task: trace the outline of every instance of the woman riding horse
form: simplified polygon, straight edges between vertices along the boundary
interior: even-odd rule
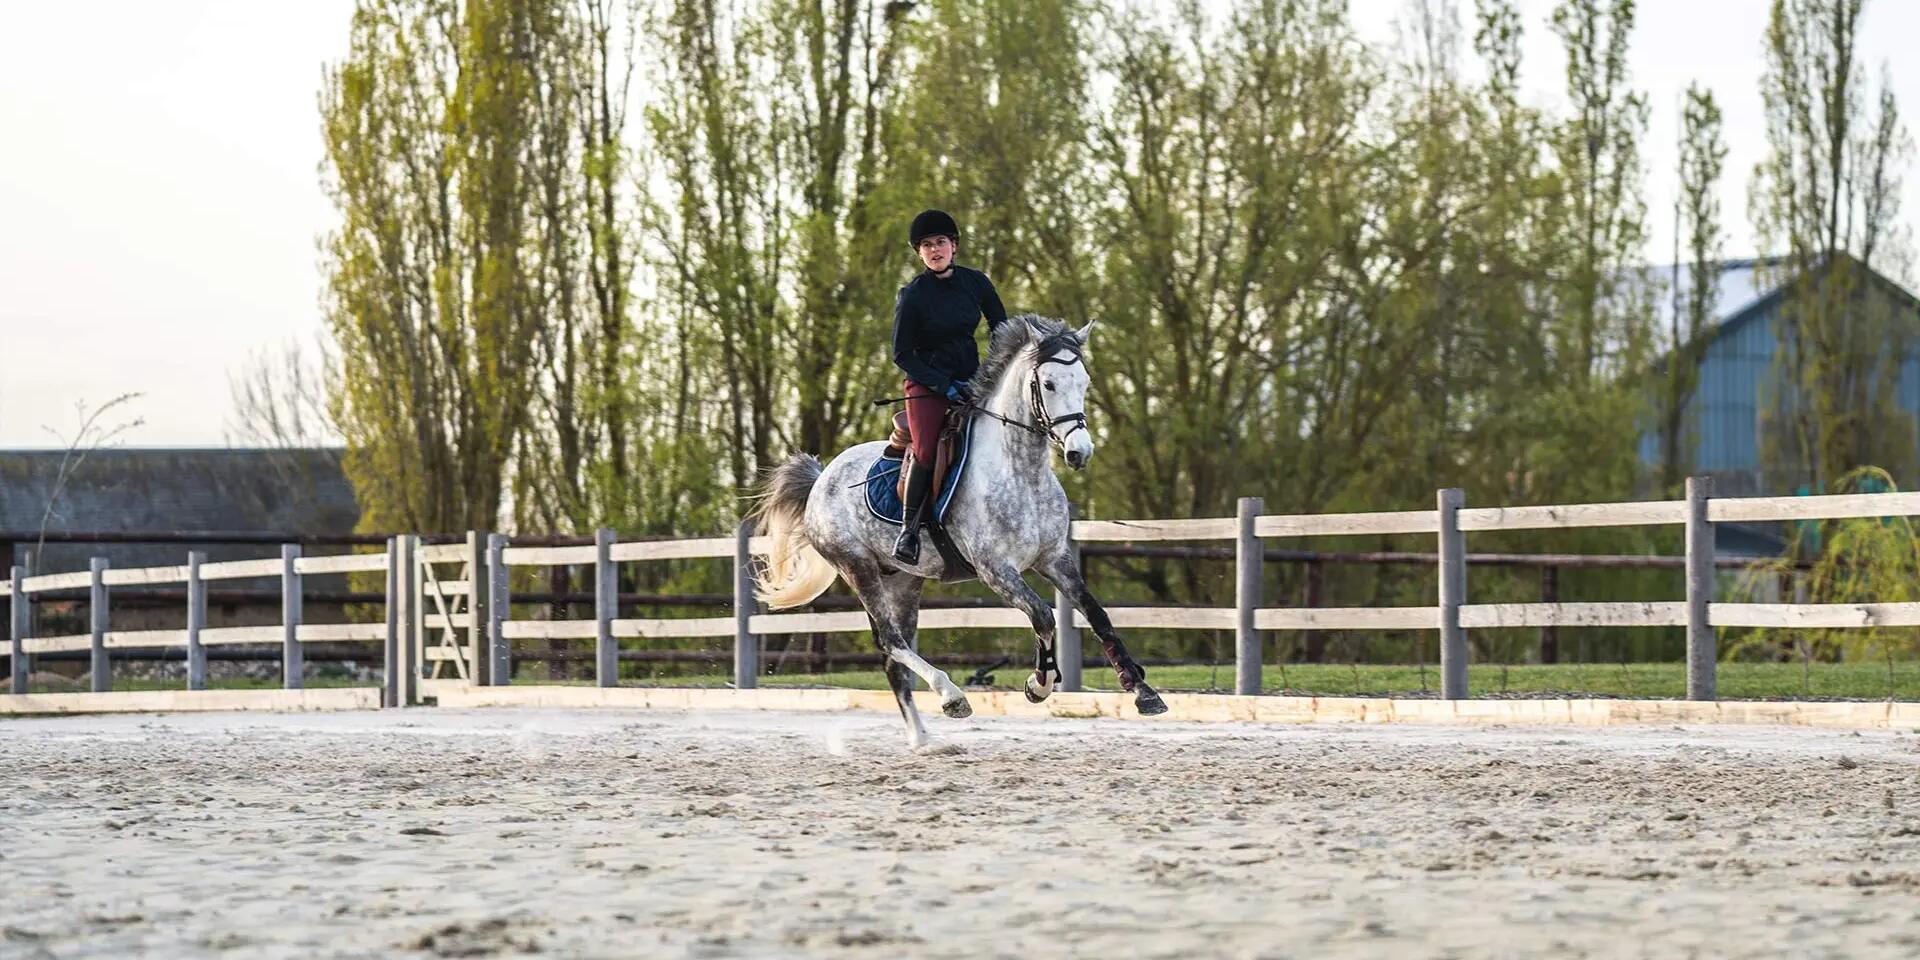
[[[935,446],[949,402],[967,404],[969,417],[968,480],[955,486],[944,529],[980,581],[1011,607],[1025,614],[1034,631],[1035,667],[1023,691],[1033,704],[1047,700],[1062,677],[1056,655],[1055,604],[1025,581],[1028,571],[1042,574],[1083,616],[1141,716],[1153,716],[1169,709],[1122,641],[1079,569],[1068,497],[1053,469],[1054,450],[1071,470],[1086,469],[1095,447],[1086,412],[1091,378],[1085,359],[1092,323],[1075,330],[1059,319],[1028,315],[1008,318],[992,286],[982,274],[952,263],[958,226],[939,210],[917,216],[909,234],[927,270],[901,291],[896,307],[895,358],[905,373],[917,465],[909,476],[903,532],[869,502],[870,485],[882,476],[889,441],[875,440],[844,449],[825,466],[812,453],[798,452],[768,472],[753,512],[766,552],[754,570],[757,596],[776,611],[810,603],[842,578],[864,608],[913,748],[928,742],[913,696],[916,675],[939,696],[942,713],[958,719],[973,712],[965,691],[915,650],[923,583],[948,574],[945,555],[920,559],[915,527],[926,518]],[[973,338],[982,314],[990,321],[990,345],[983,363]]]
[[[1008,316],[991,281],[983,273],[955,263],[960,232],[953,218],[945,212],[929,209],[916,216],[910,226],[910,243],[926,268],[898,292],[893,329],[893,359],[905,375],[903,383],[914,461],[906,483],[902,529],[893,550],[894,557],[908,566],[919,563],[919,528],[924,519],[935,467],[935,451],[949,405],[969,404],[974,398],[970,381],[980,366],[974,334],[983,315],[989,323],[989,336]]]

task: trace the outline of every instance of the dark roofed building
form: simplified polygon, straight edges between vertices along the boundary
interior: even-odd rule
[[[117,569],[184,565],[189,551],[203,551],[211,561],[279,557],[282,537],[352,534],[361,516],[337,449],[155,449],[107,448],[80,455],[61,450],[0,450],[0,561],[11,553],[13,563],[27,564],[43,528],[50,537],[63,533],[205,533],[275,535],[272,541],[251,543],[66,543],[50,539],[31,561],[33,573],[87,571],[90,557],[103,556]],[[220,580],[210,591],[209,627],[280,623],[279,578]],[[177,629],[185,624],[184,586],[167,585],[153,588],[114,588],[113,630]],[[86,632],[84,589],[44,594],[33,606],[36,636]],[[87,670],[87,654],[45,654],[35,667],[35,676],[78,678]],[[216,662],[214,677],[251,671],[254,676],[273,676],[277,651],[267,649],[256,663]],[[305,605],[305,623],[341,623],[346,609],[337,598]],[[303,577],[302,594],[335,593],[349,589],[346,575],[331,574]],[[177,679],[182,678],[184,649],[172,646],[144,669]],[[347,547],[312,547],[307,555],[343,553]],[[125,650],[118,659],[142,659]]]
[[[1714,476],[1717,492],[1725,496],[1778,495],[1796,493],[1793,477],[1769,473],[1761,462],[1763,422],[1777,344],[1776,326],[1789,279],[1774,260],[1730,260],[1722,262],[1716,292],[1715,314],[1701,361],[1699,387],[1688,403],[1686,415],[1696,426],[1695,472]],[[1908,421],[1900,449],[1909,450],[1920,437],[1920,352],[1914,344],[1886,344],[1885,349],[1901,351],[1895,403]],[[1664,266],[1646,269],[1645,277],[1659,292],[1655,298],[1660,329],[1666,330],[1674,303],[1666,291],[1672,268]],[[1914,297],[1893,281],[1871,270],[1866,271],[1878,292],[1900,310],[1915,310]],[[1658,436],[1649,431],[1641,436],[1640,458],[1649,465],[1659,462]],[[1690,278],[1684,268],[1677,278],[1684,294]],[[1920,479],[1904,475],[1897,478],[1906,486]]]
[[[0,530],[16,544],[16,556],[23,557],[43,528],[49,532],[219,531],[252,533],[349,534],[361,516],[338,449],[163,449],[107,448],[81,454],[57,450],[0,450]],[[189,546],[178,544],[47,544],[35,565],[37,573],[85,570],[90,556],[107,556],[114,568],[181,564]],[[211,560],[278,556],[278,548],[269,544],[210,544],[190,548],[205,550]]]

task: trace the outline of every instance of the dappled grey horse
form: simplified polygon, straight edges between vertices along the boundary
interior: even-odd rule
[[[1084,469],[1094,450],[1084,411],[1090,381],[1083,355],[1091,325],[1076,332],[1057,321],[1026,314],[998,326],[975,382],[978,386],[968,467],[949,507],[945,527],[953,543],[990,589],[1029,617],[1035,636],[1035,670],[1024,685],[1030,702],[1045,701],[1058,681],[1053,605],[1024,581],[1024,572],[1037,569],[1082,611],[1142,715],[1163,714],[1167,706],[1145,680],[1145,670],[1131,657],[1081,575],[1070,541],[1068,499],[1051,466],[1050,446],[1059,448],[1070,467]],[[964,691],[915,652],[914,645],[923,581],[943,575],[940,551],[925,550],[918,565],[902,565],[891,555],[896,531],[867,508],[864,486],[887,443],[875,440],[845,450],[823,469],[814,455],[798,454],[771,472],[755,510],[759,532],[771,539],[767,562],[756,570],[759,597],[776,610],[808,603],[829,588],[836,577],[844,578],[866,609],[913,747],[926,743],[926,733],[912,700],[912,674],[920,675],[941,698],[943,713],[961,719],[973,712]]]

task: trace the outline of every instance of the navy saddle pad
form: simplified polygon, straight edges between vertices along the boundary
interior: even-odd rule
[[[880,519],[896,525],[901,525],[904,508],[898,489],[897,477],[903,461],[883,455],[870,466],[865,483],[866,499],[870,512]],[[954,495],[961,482],[968,464],[973,422],[970,418],[959,435],[953,462],[939,496],[932,506],[932,521],[943,523]]]

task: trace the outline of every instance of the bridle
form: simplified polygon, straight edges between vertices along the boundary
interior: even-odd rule
[[[1064,454],[1067,440],[1075,431],[1087,429],[1087,418],[1084,412],[1050,418],[1045,403],[1041,379],[1041,367],[1049,363],[1071,366],[1080,362],[1082,357],[1079,351],[1071,351],[1069,357],[1064,359],[1058,355],[1045,357],[1035,364],[1029,386],[1030,404],[1036,422],[1045,433],[1050,442]],[[1071,422],[1074,426],[1063,434],[1056,432],[1054,427]]]
[[[966,408],[986,415],[1008,425],[1044,435],[1064,456],[1067,439],[1077,430],[1087,429],[1087,418],[1084,411],[1052,418],[1046,408],[1041,377],[1041,366],[1051,363],[1069,367],[1082,361],[1082,356],[1078,350],[1066,350],[1066,358],[1057,354],[1045,357],[1035,363],[1029,383],[1029,399],[1031,423],[1004,416],[976,402],[968,404]],[[1055,427],[1067,423],[1075,425],[1063,434],[1055,432]]]

